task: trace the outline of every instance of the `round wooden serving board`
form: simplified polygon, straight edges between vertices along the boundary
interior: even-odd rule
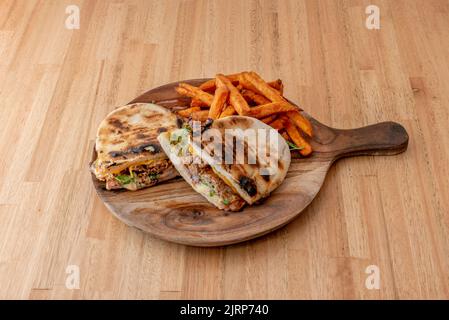
[[[93,183],[99,196],[113,214],[128,225],[133,226],[164,240],[195,246],[217,246],[237,243],[263,235],[281,227],[296,217],[311,203],[323,184],[326,174],[333,162],[342,157],[361,155],[393,155],[406,151],[408,143],[408,134],[401,125],[393,122],[385,122],[357,129],[343,130],[327,127],[303,112],[312,122],[314,134],[311,144],[314,151],[310,157],[301,159],[297,154],[292,154],[292,162],[286,178],[282,185],[259,205],[247,206],[240,212],[226,212],[217,209],[196,192],[181,177],[146,189],[135,191],[109,191],[104,189],[104,184],[92,176]],[[176,82],[153,89],[135,99],[130,103],[143,102],[152,102],[173,110],[181,109],[190,103],[190,98],[180,97],[174,89],[178,83]],[[197,79],[184,81],[196,86],[209,79]],[[93,159],[97,156],[94,150]]]

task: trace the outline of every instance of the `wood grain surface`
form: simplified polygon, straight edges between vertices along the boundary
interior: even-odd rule
[[[210,247],[239,243],[271,232],[283,226],[299,215],[308,206],[318,193],[329,169],[334,162],[343,157],[362,155],[394,155],[405,151],[408,145],[408,134],[400,124],[392,122],[385,122],[361,128],[342,130],[328,127],[301,111],[311,122],[313,129],[313,137],[309,140],[313,148],[313,154],[305,158],[292,151],[292,160],[285,180],[276,190],[259,205],[246,206],[239,212],[228,212],[218,209],[197,193],[180,177],[143,190],[136,191],[106,190],[104,181],[99,181],[92,172],[92,180],[97,193],[109,210],[123,222],[164,240],[188,245]],[[191,100],[181,96],[174,90],[180,82],[174,82],[149,90],[129,103],[152,102],[173,111],[190,107]],[[196,87],[210,79],[187,79],[183,81]],[[93,149],[92,163],[97,157],[97,152]]]
[[[361,299],[449,298],[449,153],[447,148],[449,141],[449,0],[378,0],[188,1],[2,0],[0,4],[0,151],[0,298],[44,299],[119,298],[159,299],[164,298],[329,298]],[[282,78],[285,84],[285,95],[323,123],[337,128],[354,128],[389,120],[404,124],[411,138],[407,152],[394,157],[360,157],[341,160],[332,167],[318,196],[303,214],[285,227],[257,240],[222,248],[194,248],[162,241],[124,224],[110,214],[95,193],[87,168],[97,125],[108,112],[151,88],[180,79],[211,77],[218,72],[228,73],[253,69],[268,79]],[[367,30],[365,7],[371,4],[379,5],[381,16],[380,30]],[[67,5],[78,5],[81,16],[79,30],[65,29]],[[366,286],[366,268],[371,265],[379,266],[381,288],[371,291]],[[73,265],[80,268],[79,290],[66,288],[66,279]]]

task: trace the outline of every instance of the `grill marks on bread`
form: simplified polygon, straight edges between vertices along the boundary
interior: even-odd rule
[[[98,156],[98,165],[106,169],[112,168],[117,165],[127,162],[134,161],[139,161],[143,159],[167,159],[167,157],[161,148],[157,138],[160,132],[174,130],[178,125],[178,121],[176,116],[165,108],[157,105],[145,103],[137,103],[116,109],[105,118],[100,125],[97,133],[96,148]]]
[[[224,155],[221,163],[217,163],[213,164],[214,167],[225,180],[228,183],[239,189],[243,198],[250,204],[255,202],[262,198],[267,196],[282,183],[288,170],[290,163],[290,152],[284,139],[276,132],[275,136],[270,134],[273,129],[257,119],[241,116],[232,116],[214,121],[211,128],[219,130],[212,133],[212,139],[209,141],[202,141],[202,148],[209,157],[206,157],[207,161],[213,162],[213,153],[214,147],[219,150],[223,150]],[[259,150],[260,145],[258,139],[263,137],[263,135],[259,136],[257,130],[265,130],[267,140],[265,144],[265,150]],[[251,143],[243,132],[247,129],[255,130],[253,139]],[[226,129],[241,129],[243,134],[227,134]],[[244,150],[244,156],[240,158],[237,157],[237,144]],[[232,163],[226,163],[225,151],[229,151],[228,160],[232,159]],[[270,160],[275,161],[273,169],[270,165]],[[271,140],[273,138],[277,139],[277,146]],[[215,139],[215,135],[221,136],[221,141],[220,138]],[[270,171],[271,175],[267,175]]]

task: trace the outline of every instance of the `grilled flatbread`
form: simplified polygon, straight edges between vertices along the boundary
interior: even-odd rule
[[[178,175],[175,169],[161,148],[157,138],[160,133],[178,128],[181,124],[173,113],[158,105],[145,103],[136,103],[119,108],[111,112],[101,123],[98,129],[96,140],[97,159],[91,164],[91,169],[98,179],[106,182],[107,190],[123,188],[134,190],[154,185],[160,182],[173,178]]]
[[[214,121],[210,128],[202,133],[203,141],[200,143],[192,143],[195,154],[201,154],[201,158],[207,162],[218,176],[222,179],[248,203],[252,204],[267,196],[283,182],[290,165],[291,157],[288,145],[277,131],[264,123],[254,118],[239,116],[231,116]],[[238,150],[237,145],[241,146],[244,151],[244,160],[235,152]],[[257,132],[256,141],[250,139],[250,134]],[[217,160],[217,150],[225,155]],[[234,129],[234,135],[230,130]],[[205,135],[210,137],[204,139]],[[260,147],[265,145],[265,149]]]
[[[169,133],[168,132],[160,134],[158,139],[164,151],[169,157],[171,161],[185,181],[191,185],[193,189],[199,193],[218,208],[227,211],[239,211],[245,205],[245,201],[229,186],[221,179],[217,176],[211,167],[192,153],[192,149],[190,144],[189,133],[187,129],[179,129]],[[179,145],[184,143],[184,147]]]

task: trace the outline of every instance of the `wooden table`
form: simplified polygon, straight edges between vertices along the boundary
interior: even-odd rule
[[[271,298],[275,299],[318,298],[449,298],[449,151],[449,1],[376,0],[373,4],[380,8],[380,30],[367,30],[365,8],[372,2],[363,0],[251,1],[185,1],[3,0],[0,5],[0,151],[0,298],[46,299],[115,298],[175,299],[180,298]],[[87,167],[97,125],[107,113],[150,88],[179,79],[209,77],[218,72],[230,73],[243,70],[255,70],[268,79],[282,78],[286,86],[286,96],[299,104],[314,117],[331,126],[349,128],[390,120],[402,123],[410,133],[409,151],[396,157],[364,157],[342,160],[334,166],[317,198],[300,217],[284,228],[260,239],[237,245],[213,249],[186,247],[161,241],[123,224],[110,214],[95,194]],[[77,5],[80,10],[80,29],[66,29],[65,22],[71,13],[69,5]],[[380,289],[369,289],[366,284],[370,264],[380,275]],[[78,269],[80,277],[78,290],[75,278]]]

